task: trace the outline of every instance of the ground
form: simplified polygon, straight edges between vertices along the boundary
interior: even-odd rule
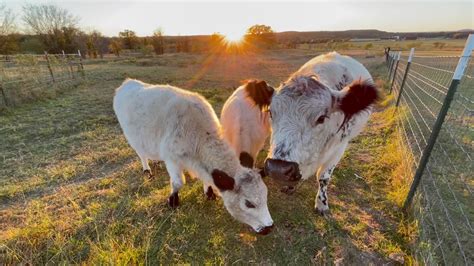
[[[393,110],[380,107],[361,136],[354,139],[334,173],[329,189],[331,214],[327,219],[317,215],[313,209],[318,183],[314,177],[300,185],[294,194],[288,195],[280,192],[280,185],[267,178],[263,181],[269,186],[269,208],[276,226],[273,232],[266,236],[259,236],[249,231],[248,227],[233,220],[224,208],[221,200],[209,201],[204,198],[200,181],[190,179],[180,194],[182,205],[174,211],[165,205],[169,192],[169,179],[163,164],[155,164],[156,178],[150,181],[143,175],[138,157],[126,142],[112,110],[112,98],[115,90],[126,77],[137,78],[150,83],[168,83],[202,93],[219,113],[224,102],[241,81],[248,78],[261,78],[276,86],[317,53],[307,50],[275,50],[256,54],[234,55],[204,55],[170,54],[155,58],[92,62],[85,65],[87,80],[82,84],[65,90],[54,98],[42,100],[8,110],[0,116],[0,263],[5,264],[22,262],[31,264],[60,263],[117,263],[121,264],[216,263],[339,264],[396,264],[414,260],[410,254],[410,226],[406,225],[398,207],[400,203],[394,195],[391,170],[397,159],[387,148],[393,132]],[[360,54],[358,58],[379,79],[384,73],[383,57],[367,58]],[[263,152],[258,160],[260,165],[265,156]]]

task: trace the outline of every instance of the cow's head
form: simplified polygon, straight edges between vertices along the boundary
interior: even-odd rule
[[[258,172],[252,169],[240,167],[234,177],[229,176],[225,172],[218,170],[214,170],[212,173],[212,177],[215,185],[220,191],[225,206],[231,215],[238,220],[251,226],[256,233],[265,234],[270,232],[273,225],[273,221],[269,212],[267,204],[267,188]]]
[[[306,179],[314,173],[319,158],[330,138],[340,130],[343,130],[350,118],[366,109],[377,100],[377,91],[374,85],[368,81],[356,81],[339,91],[331,89],[319,81],[313,76],[299,76],[291,79],[280,87],[271,99],[270,110],[272,129],[271,145],[269,155],[265,163],[265,172],[270,176],[277,179],[287,181],[297,181],[302,178]]]

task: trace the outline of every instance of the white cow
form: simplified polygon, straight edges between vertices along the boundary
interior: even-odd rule
[[[339,55],[336,51],[314,58],[305,64],[284,83],[278,88],[271,99],[266,99],[266,103],[271,100],[270,109],[272,131],[270,152],[265,164],[265,172],[273,178],[289,181],[297,181],[301,179],[307,179],[316,172],[319,180],[320,185],[315,204],[315,209],[323,215],[329,208],[328,204],[327,187],[334,168],[341,158],[350,140],[359,134],[368,120],[372,110],[371,106],[378,98],[377,90],[373,84],[372,77],[364,66],[350,57]]]
[[[247,167],[252,168],[259,151],[263,148],[265,141],[270,133],[270,125],[268,112],[265,111],[270,102],[264,102],[264,99],[270,98],[273,93],[274,89],[267,85],[266,81],[250,80],[243,85],[236,89],[224,104],[221,114],[221,122],[223,129],[224,137],[234,149],[239,156],[241,164]],[[253,98],[259,98],[258,103],[254,102]]]
[[[135,80],[127,79],[117,90],[114,98],[113,107],[126,138],[141,160],[145,172],[151,173],[147,160],[162,160],[165,164],[170,177],[171,191],[168,202],[171,207],[177,207],[179,203],[178,191],[184,183],[183,170],[189,171],[203,181],[206,194],[213,195],[212,187],[217,188],[229,213],[238,220],[248,224],[257,232],[264,234],[270,232],[273,222],[267,207],[267,189],[260,176],[256,171],[241,166],[235,153],[222,137],[221,127],[213,109],[205,99],[197,94],[167,85],[151,85]]]

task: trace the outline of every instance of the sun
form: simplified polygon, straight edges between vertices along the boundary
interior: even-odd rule
[[[242,41],[245,34],[246,33],[238,32],[229,32],[224,34],[225,40],[232,43],[237,43]]]

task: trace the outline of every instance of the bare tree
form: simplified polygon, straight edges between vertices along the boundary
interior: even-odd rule
[[[152,37],[152,41],[151,43],[156,54],[159,55],[164,53],[164,39],[163,34],[164,36],[163,30],[160,28],[159,28],[155,30]]]
[[[17,30],[15,22],[15,15],[11,11],[11,9],[6,8],[5,4],[0,4],[0,54],[9,54],[18,50],[18,41],[16,31]]]
[[[51,52],[61,52],[61,50],[68,52],[75,52],[77,45],[75,39],[79,32],[77,25],[79,19],[67,10],[51,4],[27,4],[23,6],[23,18],[28,30],[39,36],[45,47]]]

